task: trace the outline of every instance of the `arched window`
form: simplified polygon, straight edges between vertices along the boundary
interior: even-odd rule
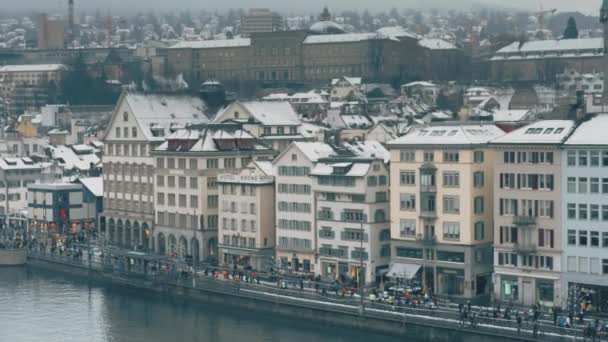
[[[125,111],[123,114],[123,121],[126,121],[124,122],[128,121],[128,112]]]

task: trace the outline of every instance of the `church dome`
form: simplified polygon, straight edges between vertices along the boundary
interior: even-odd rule
[[[339,24],[329,20],[327,21],[320,21],[315,23],[310,26],[309,30],[314,34],[338,34],[345,33],[344,28]]]

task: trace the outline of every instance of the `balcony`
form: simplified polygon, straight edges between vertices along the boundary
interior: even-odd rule
[[[433,235],[420,234],[416,235],[416,241],[426,246],[431,246],[436,244],[436,237]]]
[[[421,185],[420,188],[420,192],[432,193],[436,193],[437,191],[436,185],[432,184],[434,185]]]
[[[419,213],[419,217],[423,219],[435,219],[437,218],[437,214],[436,211],[432,210],[423,210]]]
[[[517,253],[524,255],[532,254],[532,253],[536,252],[537,248],[536,244],[530,243],[518,243],[514,245],[514,251]]]
[[[536,218],[531,216],[515,216],[513,219],[513,223],[514,225],[523,226],[528,226],[535,225],[536,221]]]

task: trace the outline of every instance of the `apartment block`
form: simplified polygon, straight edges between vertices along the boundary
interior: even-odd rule
[[[217,256],[219,213],[220,208],[218,178],[220,174],[238,174],[254,160],[271,160],[276,154],[274,150],[262,144],[237,123],[218,125],[192,125],[185,129],[179,129],[167,137],[165,141],[151,152],[156,164],[154,171],[155,185],[154,207],[156,215],[155,232],[158,253],[188,261],[216,260]]]
[[[563,302],[561,284],[563,238],[561,210],[562,206],[562,145],[574,128],[574,122],[567,120],[544,120],[523,127],[495,140],[491,144],[496,154],[496,160],[494,176],[494,267],[495,271],[494,286],[494,297],[500,301],[520,303],[526,305],[540,304],[546,306],[558,305]]]
[[[238,174],[222,174],[218,175],[219,197],[219,228],[218,254],[221,264],[231,268],[235,267],[239,268],[259,270],[266,270],[273,264],[275,240],[275,188],[272,164],[270,161],[253,161]]]
[[[316,221],[314,225],[318,258],[316,273],[329,282],[336,280],[354,286],[360,283],[376,283],[387,270],[390,258],[389,197],[389,169],[388,164],[389,152],[377,142],[367,141],[340,146],[332,156],[320,159],[316,166],[310,171],[314,196],[313,206],[316,210]],[[278,203],[279,208],[284,207],[289,211],[293,208],[291,202]],[[362,156],[361,151],[375,151]]]
[[[493,201],[492,197],[495,156],[488,143],[505,133],[495,125],[445,125],[415,126],[408,134],[388,143],[391,154],[391,182],[390,208],[391,216],[392,260],[387,276],[398,281],[418,283],[437,294],[469,298],[489,296],[492,281]]]
[[[579,305],[576,301],[567,301],[568,294],[574,291],[586,294],[587,298],[595,308],[603,312],[608,311],[608,161],[608,142],[605,133],[608,128],[608,114],[601,114],[580,124],[564,144],[562,152],[561,164],[562,168],[561,185],[562,240],[560,245],[563,250],[562,283],[561,287],[562,305]]]

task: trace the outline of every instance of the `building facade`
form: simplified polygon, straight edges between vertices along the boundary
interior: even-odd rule
[[[501,136],[505,133],[494,125],[438,125],[415,127],[409,134],[388,143],[391,154],[391,215],[392,261],[387,276],[400,281],[419,283],[436,294],[470,298],[488,296],[491,288],[493,232],[492,228],[493,202],[492,198],[494,153],[487,144],[493,139]]]
[[[123,247],[159,251],[155,240],[154,181],[156,161],[150,153],[163,142],[175,130],[188,124],[208,122],[204,103],[200,99],[190,96],[123,93],[114,110],[103,140],[105,149],[103,157],[104,211],[100,220],[100,231],[109,243]]]
[[[602,133],[608,128],[608,115],[601,114],[581,124],[564,144],[561,161],[562,172],[561,181],[561,191],[562,235],[561,246],[563,250],[562,265],[561,305],[570,309],[579,305],[581,301],[589,301],[597,311],[608,312],[608,231],[608,168],[608,142]]]
[[[390,256],[389,199],[389,169],[381,154],[376,158],[361,158],[357,156],[342,156],[323,158],[311,171],[313,185],[314,199],[313,207],[316,208],[316,220],[314,225],[318,257],[316,273],[323,279],[329,281],[338,281],[354,286],[365,283],[370,284],[380,280],[381,276],[388,268]],[[278,208],[283,211],[299,209],[297,205],[287,202],[278,202]]]
[[[560,279],[562,270],[562,241],[563,237],[561,209],[562,205],[562,156],[561,145],[574,128],[574,122],[567,120],[544,120],[520,128],[491,142],[496,154],[494,178],[494,295],[497,300],[514,302],[526,305],[540,304],[544,306],[560,305],[563,299]]]
[[[218,178],[220,174],[237,174],[254,160],[271,160],[276,154],[274,150],[261,144],[238,124],[230,125],[211,125],[191,126],[187,129],[178,130],[166,138],[164,142],[151,152],[156,162],[154,171],[155,185],[154,210],[156,214],[155,234],[157,243],[157,253],[191,261],[197,262],[217,257],[219,209],[220,210]]]
[[[275,240],[275,209],[274,200],[275,192],[271,161],[253,161],[238,174],[222,174],[218,176],[219,196],[219,211],[218,254],[221,264],[231,268],[240,267],[247,269],[266,270],[273,265]]]
[[[268,32],[273,32],[281,30],[283,25],[282,19],[280,15],[267,9],[250,9],[249,12],[241,17],[241,34],[243,37],[247,37],[253,33]]]

